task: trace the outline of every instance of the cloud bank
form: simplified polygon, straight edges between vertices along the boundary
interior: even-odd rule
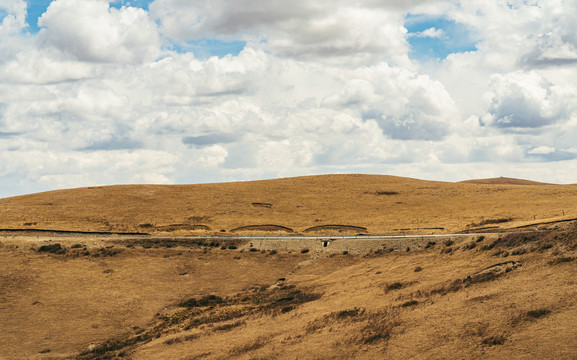
[[[576,27],[577,5],[568,0],[538,1],[383,1],[361,0],[352,5],[346,1],[203,1],[154,0],[138,7],[101,0],[53,0],[37,20],[37,32],[25,21],[31,5],[22,0],[8,0],[0,5],[0,197],[58,188],[121,183],[190,183],[256,179],[338,172],[382,173],[441,180],[461,180],[478,177],[509,176],[552,182],[577,183],[577,164],[574,140],[577,136],[577,46]],[[231,50],[230,44],[242,45],[238,50]],[[444,52],[437,51],[442,40]]]

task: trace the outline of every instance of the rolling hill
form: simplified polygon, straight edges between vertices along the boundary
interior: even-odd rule
[[[178,186],[131,185],[61,190],[0,200],[0,327],[0,359],[132,359],[137,360],[160,359],[478,359],[577,358],[577,340],[573,326],[577,321],[577,225],[577,187],[573,185],[446,183],[387,176],[330,175],[251,182]],[[94,232],[145,232],[153,234],[266,234],[447,233],[462,231],[496,231],[492,234],[419,238],[425,246],[408,248],[404,236],[387,240],[403,246],[382,246],[364,253],[352,251],[362,237],[346,240],[350,248],[336,247],[337,239],[326,250],[316,238],[317,247],[267,248],[267,242],[229,238],[186,238],[150,236],[96,236],[92,234],[63,234],[5,229],[45,229]]]
[[[391,176],[369,175],[327,175],[247,182],[189,185],[133,185],[94,187],[54,191],[10,198],[0,199],[0,229],[37,229],[83,231],[194,234],[221,233],[277,233],[281,234],[318,233],[361,233],[376,234],[447,233],[467,231],[478,228],[508,229],[542,223],[577,218],[577,185],[547,185],[512,179],[483,180],[461,183],[427,181]]]

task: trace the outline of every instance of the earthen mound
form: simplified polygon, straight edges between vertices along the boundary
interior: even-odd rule
[[[311,232],[329,231],[348,232],[360,232],[364,233],[368,231],[367,228],[359,226],[345,225],[319,225],[321,226],[316,226],[305,229],[304,232],[308,233]]]
[[[230,232],[235,233],[233,232],[248,231],[259,231],[274,232],[279,231],[291,233],[293,232],[293,229],[284,226],[268,224],[264,224],[266,225],[251,225],[239,227],[231,230]]]
[[[184,230],[187,231],[192,231],[201,230],[210,231],[211,229],[209,226],[197,224],[172,224],[170,225],[153,227],[154,230],[159,231],[163,231],[168,232]]]

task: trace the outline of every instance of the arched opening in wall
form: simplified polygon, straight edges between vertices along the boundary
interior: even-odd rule
[[[322,243],[323,247],[328,247],[329,243],[329,241],[323,241]]]

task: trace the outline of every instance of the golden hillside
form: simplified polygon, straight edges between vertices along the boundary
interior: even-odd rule
[[[577,185],[544,185],[519,181],[506,181],[485,183],[455,183],[427,181],[391,176],[369,175],[325,175],[261,181],[189,185],[133,185],[94,187],[55,191],[3,199],[0,200],[0,229],[36,229],[90,231],[194,234],[215,233],[247,232],[306,233],[367,233],[371,234],[420,233],[451,233],[480,228],[512,228],[528,225],[577,218]],[[328,225],[347,225],[353,228],[325,227]]]
[[[126,359],[141,360],[178,359],[552,359],[577,359],[575,327],[577,320],[577,226],[565,224],[565,229],[516,234],[482,236],[456,241],[439,241],[426,249],[396,252],[378,251],[362,256],[344,253],[318,254],[311,252],[252,251],[188,242],[176,246],[164,239],[151,247],[146,241],[125,242],[113,239],[25,238],[0,238],[0,359]]]

